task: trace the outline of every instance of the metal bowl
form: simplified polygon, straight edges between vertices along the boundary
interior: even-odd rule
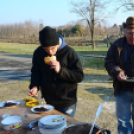
[[[72,124],[67,127],[63,130],[61,134],[74,134],[76,133],[79,134],[77,133],[82,134],[89,134],[90,129],[92,125],[93,124],[87,123],[75,123],[77,124]],[[102,129],[100,127],[95,125],[93,130],[96,132],[91,134],[95,134],[98,130]],[[102,130],[104,131],[100,132],[100,134],[105,134],[105,132],[108,134],[110,134],[110,131],[108,130]],[[88,131],[85,131],[85,127],[87,130]]]

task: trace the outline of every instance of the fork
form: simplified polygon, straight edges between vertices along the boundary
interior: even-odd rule
[[[102,104],[101,102],[96,112],[96,115],[94,121],[90,130],[89,134],[93,134],[92,133],[96,120],[100,114],[101,110],[103,106],[103,102]]]
[[[35,96],[34,97],[36,100],[37,98],[37,102],[38,101],[40,105],[42,105],[46,104],[44,98],[43,97],[39,98]]]
[[[25,117],[29,114],[27,114],[27,109],[25,109],[25,115],[24,113]]]

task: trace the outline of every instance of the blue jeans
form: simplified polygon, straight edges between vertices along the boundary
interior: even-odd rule
[[[74,104],[71,106],[66,108],[56,109],[57,110],[71,117],[74,117],[76,109],[76,104]]]
[[[123,92],[123,91],[119,93],[116,97],[116,113],[118,121],[118,130],[119,134],[134,134],[134,127],[133,129],[132,125],[130,121],[132,116],[133,125],[134,123],[134,93],[132,92]]]

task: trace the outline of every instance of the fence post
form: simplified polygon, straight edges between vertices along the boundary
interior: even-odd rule
[[[83,57],[83,70],[84,68],[84,55]]]

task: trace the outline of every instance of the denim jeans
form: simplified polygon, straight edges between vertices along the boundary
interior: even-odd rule
[[[134,127],[133,129],[132,125],[130,121],[132,116],[133,125],[134,123],[134,93],[132,92],[123,92],[123,91],[119,93],[116,97],[116,113],[118,121],[118,130],[119,134],[134,134]]]
[[[57,110],[71,117],[74,117],[76,109],[76,103],[71,106],[66,108],[56,109]]]

